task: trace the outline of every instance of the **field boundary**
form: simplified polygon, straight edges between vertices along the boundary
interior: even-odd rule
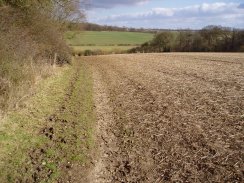
[[[93,94],[93,86],[91,74],[82,61],[74,60],[73,65],[61,69],[62,71],[55,77],[49,79],[50,83],[42,82],[45,87],[40,89],[28,102],[28,107],[21,111],[17,111],[12,114],[7,119],[5,127],[0,133],[0,144],[1,148],[0,157],[1,160],[0,165],[1,169],[0,180],[4,182],[50,182],[57,181],[68,182],[66,181],[77,182],[85,177],[83,173],[77,175],[77,172],[87,172],[86,168],[91,162],[91,158],[90,154],[94,146],[94,127],[96,118],[94,113]],[[7,154],[7,157],[2,157],[2,154]],[[15,154],[14,159],[10,154]]]

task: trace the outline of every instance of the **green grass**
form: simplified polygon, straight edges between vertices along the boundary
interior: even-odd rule
[[[93,136],[93,128],[95,117],[93,111],[94,107],[92,93],[92,79],[89,70],[82,62],[78,61],[78,66],[75,62],[73,66],[67,66],[63,68],[58,68],[59,71],[56,75],[41,82],[36,89],[36,93],[25,102],[25,106],[20,110],[12,112],[3,120],[1,121],[0,128],[0,182],[32,182],[32,176],[36,169],[36,165],[43,167],[42,172],[44,175],[38,180],[41,182],[52,182],[65,175],[61,168],[68,162],[82,164],[86,162],[90,149],[94,147]],[[41,132],[48,127],[53,127],[57,140],[64,138],[69,143],[62,143],[58,141],[52,141]],[[52,122],[47,119],[54,114],[58,120]],[[35,160],[34,166],[30,154],[40,158]],[[44,177],[46,172],[52,172],[50,177]],[[43,154],[38,153],[41,149],[45,150]],[[65,111],[60,111],[60,107],[65,107]],[[62,122],[67,120],[67,126]],[[68,99],[66,97],[70,95]]]
[[[120,32],[100,31],[102,32],[96,31],[92,31],[76,32],[68,31],[65,36],[69,45],[74,46],[85,46],[89,45],[98,46],[103,46],[124,45],[139,45],[152,39],[154,35],[150,33],[129,32]]]
[[[119,46],[115,45],[117,46],[72,46],[72,47],[74,51],[75,52],[80,53],[78,52],[82,52],[86,50],[101,50],[105,52],[111,52],[115,51],[116,52],[117,50],[124,51],[128,50],[134,47],[135,46]]]
[[[83,54],[86,50],[97,51],[101,51],[98,53],[102,54],[113,53],[121,53],[126,51],[132,48],[140,45],[144,43],[153,39],[154,34],[149,33],[131,32],[127,32],[105,31],[82,31],[84,32],[78,31],[68,31],[65,35],[68,44],[73,48],[73,52],[76,54]]]
[[[58,74],[52,77],[45,80],[37,87],[36,92],[38,92],[34,96],[29,98],[25,103],[26,107],[18,111],[11,112],[6,118],[1,121],[0,128],[0,180],[4,182],[14,182],[18,179],[24,177],[29,177],[28,172],[24,173],[21,169],[26,162],[28,158],[28,150],[34,147],[38,147],[47,142],[45,138],[37,135],[41,127],[44,126],[45,118],[56,110],[59,105],[60,101],[64,95],[65,88],[67,87],[69,79],[71,75],[71,70],[66,68],[63,70],[62,68],[62,75]]]

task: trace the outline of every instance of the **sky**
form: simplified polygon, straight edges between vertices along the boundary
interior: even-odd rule
[[[174,0],[86,0],[87,2],[85,6],[87,17],[87,21],[103,25],[113,25],[122,27],[124,26],[138,28],[159,28],[182,29],[187,28],[196,29],[200,29],[208,25],[219,25],[227,27],[244,28],[244,0]]]

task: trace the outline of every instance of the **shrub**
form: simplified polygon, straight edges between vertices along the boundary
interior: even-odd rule
[[[89,56],[93,55],[93,52],[90,50],[85,50],[84,52],[84,56]]]
[[[72,9],[73,1],[62,4],[62,0],[53,1],[51,0],[40,1],[20,0],[0,0],[0,113],[13,108],[18,105],[19,101],[26,95],[32,86],[41,78],[49,76],[52,71],[51,65],[56,57],[57,64],[69,63],[71,59],[71,51],[64,40],[63,35],[67,23],[66,22],[71,20],[72,14],[76,17],[74,9]],[[65,18],[59,17],[65,15]]]
[[[93,55],[104,55],[106,53],[100,49],[96,49],[96,50],[91,51],[93,52]]]

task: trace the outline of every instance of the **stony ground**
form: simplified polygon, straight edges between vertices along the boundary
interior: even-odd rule
[[[197,182],[242,182],[244,177],[243,166],[243,135],[244,113],[244,54],[222,54],[177,53],[175,54],[147,54],[82,57],[81,59],[93,72],[94,95],[97,117],[97,137],[98,151],[91,175],[92,182]]]

